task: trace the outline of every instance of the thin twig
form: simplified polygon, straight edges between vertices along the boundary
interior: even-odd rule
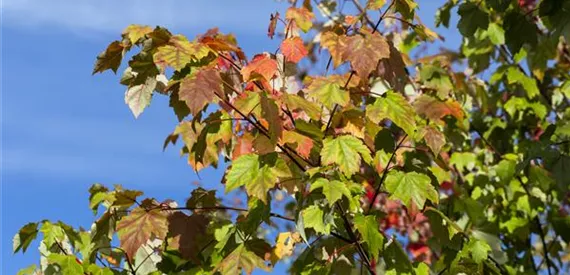
[[[375,201],[386,178],[388,173],[387,172],[389,167],[395,156],[397,151],[405,140],[406,140],[407,136],[407,134],[404,135],[404,136],[394,149],[393,153],[392,153],[388,162],[385,168],[382,173],[382,175],[379,183],[375,190],[374,196],[370,202],[370,205],[366,213],[368,214],[373,207]]]

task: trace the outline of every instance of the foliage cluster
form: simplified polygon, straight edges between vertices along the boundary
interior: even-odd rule
[[[216,192],[196,187],[182,207],[175,202],[142,198],[143,192],[96,184],[90,188],[89,204],[96,217],[91,229],[84,229],[46,220],[25,225],[14,238],[14,252],[24,251],[40,235],[41,264],[22,270],[20,274],[233,274],[271,269],[277,262],[286,261],[292,274],[350,274],[364,271],[373,274],[471,274],[568,273],[570,229],[569,205],[570,161],[570,47],[570,1],[449,0],[436,13],[436,24],[449,27],[452,14],[458,13],[457,28],[463,39],[459,50],[442,49],[431,55],[429,44],[444,38],[422,24],[417,15],[418,4],[411,0],[325,1],[291,1],[285,15],[271,14],[267,36],[281,41],[279,49],[247,58],[234,36],[212,29],[192,40],[161,27],[131,25],[98,56],[93,73],[118,70],[124,57],[131,57],[119,82],[126,86],[125,102],[137,118],[156,96],[167,96],[180,123],[166,139],[164,147],[182,142],[181,152],[195,171],[229,162],[223,181],[226,193],[239,189],[247,195],[246,206],[224,205]],[[357,14],[345,15],[343,7],[352,5]],[[280,233],[265,234],[268,227]]]

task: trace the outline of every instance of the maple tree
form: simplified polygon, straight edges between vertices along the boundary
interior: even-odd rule
[[[411,0],[370,0],[364,4],[354,1],[292,1],[283,18],[279,13],[271,14],[267,35],[271,39],[280,39],[280,48],[274,53],[263,52],[248,59],[233,36],[212,29],[192,40],[161,27],[131,25],[97,57],[93,73],[117,71],[128,51],[134,52],[119,82],[127,87],[124,100],[137,118],[156,96],[167,96],[179,124],[165,140],[164,148],[182,141],[181,151],[194,171],[228,162],[223,181],[226,192],[245,192],[246,205],[226,205],[215,191],[196,187],[184,204],[147,198],[139,191],[94,184],[90,189],[89,205],[96,217],[91,229],[73,228],[62,222],[43,221],[26,224],[14,237],[14,252],[24,251],[40,236],[41,263],[22,270],[20,274],[234,274],[260,269],[270,271],[277,262],[286,261],[291,274],[350,274],[357,271],[375,274],[557,274],[569,272],[570,208],[570,107],[570,1],[556,0],[449,0],[437,11],[435,23],[450,28],[451,16],[457,16],[462,41],[459,50],[442,49],[431,55],[422,49],[442,37],[424,25],[417,16],[418,4]],[[346,15],[341,7],[352,4],[357,14]],[[280,232],[267,234],[266,227]]]

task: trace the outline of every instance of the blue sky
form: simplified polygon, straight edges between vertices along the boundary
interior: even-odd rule
[[[174,32],[193,37],[216,25],[224,32],[233,32],[248,55],[263,51],[274,51],[277,43],[267,38],[266,31],[269,14],[277,10],[283,11],[287,4],[270,1],[249,1],[245,7],[242,1],[166,1],[128,0],[122,1],[50,0],[4,0],[2,8],[1,105],[2,146],[1,173],[1,274],[15,274],[18,269],[38,261],[37,244],[33,244],[25,255],[11,253],[12,238],[19,228],[27,222],[45,219],[62,220],[74,226],[89,227],[93,217],[88,205],[88,187],[97,181],[107,185],[119,183],[128,188],[144,190],[146,195],[161,199],[170,198],[182,202],[194,187],[193,182],[200,181],[207,186],[218,187],[223,171],[210,169],[200,173],[199,179],[174,148],[163,153],[161,147],[165,137],[176,126],[176,119],[168,104],[167,97],[157,96],[137,121],[124,103],[124,87],[118,84],[118,76],[108,73],[91,77],[92,67],[96,56],[111,41],[118,38],[123,28],[132,23],[166,26]],[[443,0],[420,2],[420,16],[428,26],[432,26],[434,12]],[[445,37],[457,39],[452,31],[442,30]]]

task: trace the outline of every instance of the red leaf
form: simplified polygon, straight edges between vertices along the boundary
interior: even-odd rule
[[[281,51],[284,55],[287,61],[295,63],[299,62],[300,60],[308,54],[308,52],[303,43],[303,40],[299,37],[293,37],[284,40],[281,45]]]

